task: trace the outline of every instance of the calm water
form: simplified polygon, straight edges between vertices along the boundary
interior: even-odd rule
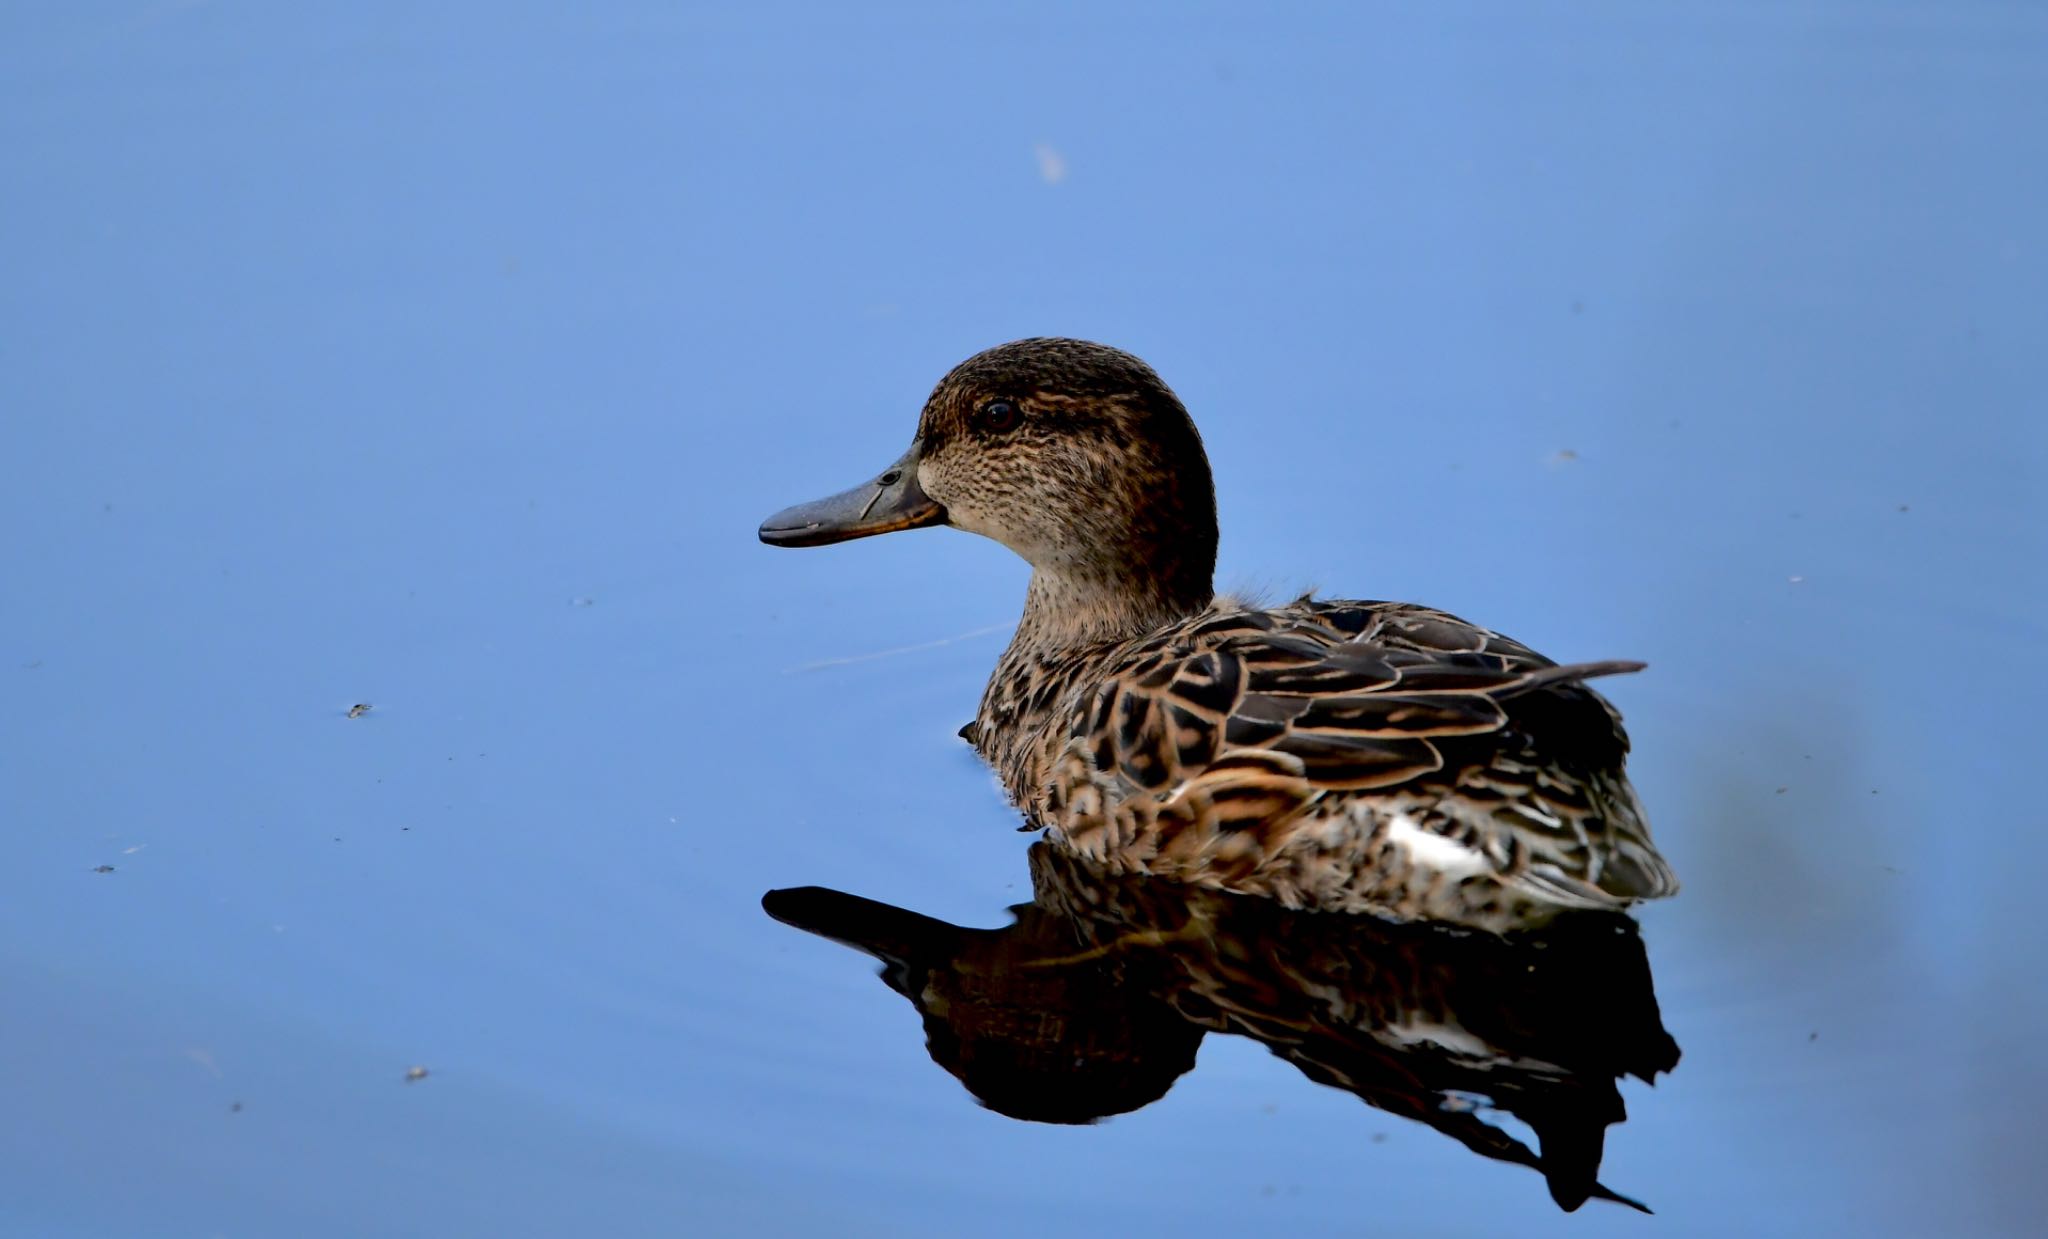
[[[1419,1235],[2033,1234],[2044,1209],[2038,891],[2048,838],[2035,765],[2047,677],[2048,13],[2027,4],[1862,4],[1292,9],[813,6],[370,7],[316,18],[295,5],[8,4],[0,28],[0,1097],[0,1234],[42,1236],[1373,1233]],[[1636,737],[1635,778],[1686,891],[1640,916],[1642,951],[1581,988],[1639,1025],[1642,967],[1683,1060],[1653,1087],[1625,1078],[1599,1179],[1658,1212],[1554,1206],[1539,1175],[1461,1144],[1532,1129],[1453,1080],[1354,1096],[1201,959],[1125,958],[991,1010],[1061,1013],[1086,1051],[1146,1063],[1156,1102],[1089,1126],[1020,1121],[978,1105],[869,958],[764,913],[769,889],[830,888],[776,914],[815,927],[1002,929],[1033,893],[1029,840],[957,738],[1021,600],[1024,567],[992,543],[935,531],[792,555],[754,542],[758,519],[893,460],[938,374],[989,343],[1049,331],[1104,339],[1146,356],[1188,401],[1216,458],[1226,587],[1424,600],[1502,629],[1560,659],[1646,658],[1650,671],[1610,686]],[[1246,939],[1312,976],[1334,946],[1266,924]],[[1451,958],[1460,1009],[1486,1016],[1494,959]],[[955,962],[1031,935],[1035,910],[1009,936],[938,934]],[[1012,1090],[1012,1105],[1103,1102],[1054,1083]]]

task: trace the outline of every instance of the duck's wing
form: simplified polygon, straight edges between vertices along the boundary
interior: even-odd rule
[[[1614,713],[1582,680],[1641,668],[1631,661],[1556,665],[1524,646],[1440,612],[1398,603],[1303,603],[1273,611],[1230,610],[1197,619],[1128,651],[1072,718],[1069,755],[1051,789],[1055,811],[1072,820],[1100,819],[1113,830],[1118,810],[1161,837],[1161,847],[1202,852],[1202,861],[1254,864],[1317,806],[1334,813],[1333,798],[1404,797],[1461,811],[1418,827],[1487,835],[1454,841],[1488,848],[1498,871],[1556,904],[1603,907],[1663,893],[1672,884],[1629,802],[1626,822],[1612,823],[1593,783],[1605,778],[1627,792],[1620,770],[1627,743]],[[1627,864],[1607,864],[1621,833],[1642,835]],[[1474,826],[1474,813],[1495,827]]]

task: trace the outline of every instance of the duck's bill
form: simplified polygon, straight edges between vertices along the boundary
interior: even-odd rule
[[[947,516],[944,508],[924,494],[917,480],[918,446],[914,444],[907,453],[875,479],[833,496],[784,509],[761,523],[758,537],[770,545],[794,547],[816,546],[901,530],[943,524]]]

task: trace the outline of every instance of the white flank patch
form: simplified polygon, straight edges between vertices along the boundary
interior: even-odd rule
[[[1435,1023],[1413,1021],[1391,1023],[1385,1026],[1385,1036],[1404,1046],[1433,1045],[1458,1055],[1476,1058],[1495,1057],[1495,1051],[1478,1037],[1466,1030]]]
[[[1479,852],[1444,836],[1422,829],[1410,814],[1398,813],[1389,820],[1385,828],[1387,841],[1401,851],[1413,865],[1456,877],[1483,872],[1490,868],[1486,858]]]

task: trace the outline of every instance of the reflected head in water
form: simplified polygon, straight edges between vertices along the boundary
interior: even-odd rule
[[[772,515],[759,530],[770,545],[810,546],[910,528],[949,525],[1000,540],[1033,565],[1022,618],[964,734],[996,771],[1016,806],[1055,843],[1106,868],[1272,898],[1285,906],[1444,921],[1499,932],[1539,925],[1563,911],[1615,911],[1677,890],[1623,768],[1628,745],[1615,710],[1584,681],[1641,667],[1621,660],[1559,665],[1519,643],[1445,613],[1406,603],[1312,600],[1266,609],[1212,593],[1218,523],[1208,461],[1188,412],[1150,366],[1114,348],[1071,339],[1028,339],[990,349],[953,368],[926,400],[911,447],[871,483]],[[1348,496],[1335,516],[1370,524]]]
[[[922,1016],[930,1055],[988,1108],[1013,1118],[1052,1123],[1082,1124],[1140,1108],[1161,1097],[1192,1065],[1203,1030],[1187,1022],[1161,997],[1160,959],[1140,953],[1080,948],[1064,916],[1031,903],[1014,908],[1015,924],[998,930],[964,928],[878,902],[821,887],[770,892],[764,908],[784,922],[864,951],[881,961],[884,983],[911,1001]]]
[[[1607,1126],[1626,1118],[1616,1081],[1626,1074],[1648,1081],[1676,1065],[1679,1049],[1663,1028],[1640,939],[1627,917],[1595,912],[1558,917],[1546,928],[1501,936],[1367,918],[1287,911],[1271,901],[1110,874],[1041,843],[1031,849],[1034,902],[1013,909],[1014,924],[999,930],[967,929],[860,897],[815,887],[770,892],[763,905],[778,920],[864,951],[881,961],[884,981],[919,1009],[931,1055],[988,1107],[1017,1118],[1063,1123],[1087,1122],[1148,1105],[1193,1066],[1198,1042],[1209,1032],[1250,1036],[1317,1083],[1349,1091],[1377,1109],[1427,1125],[1488,1158],[1537,1168],[1555,1201],[1568,1211],[1595,1197],[1644,1208],[1597,1182]],[[1487,1108],[1514,1115],[1537,1133],[1536,1150],[1485,1119]]]

